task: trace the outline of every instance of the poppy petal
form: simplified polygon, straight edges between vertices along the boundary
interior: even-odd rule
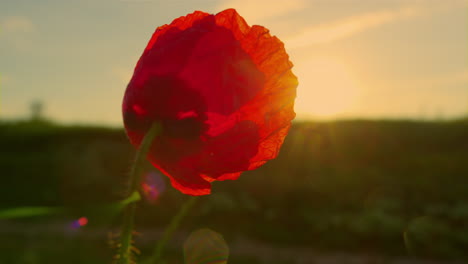
[[[127,88],[123,104],[124,124],[131,143],[137,147],[152,123],[159,122],[162,126],[162,133],[155,138],[148,156],[153,165],[169,177],[173,186],[185,194],[202,195],[210,193],[211,181],[237,179],[242,171],[255,169],[277,156],[280,148],[295,116],[293,107],[296,94],[297,79],[291,71],[292,65],[281,41],[268,33],[268,29],[261,26],[249,26],[234,9],[228,9],[215,15],[197,11],[184,17],[177,18],[170,24],[159,27],[153,35],[136,66],[133,76]]]

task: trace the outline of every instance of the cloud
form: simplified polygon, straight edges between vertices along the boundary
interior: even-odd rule
[[[459,71],[444,73],[439,75],[427,77],[428,78],[410,80],[401,85],[412,87],[426,87],[424,88],[431,87],[445,87],[453,85],[457,85],[468,84],[468,68],[463,70]]]
[[[12,82],[10,81],[12,80],[10,76],[5,74],[0,74],[0,88],[5,85]]]
[[[7,16],[9,17],[0,18],[0,40],[7,45],[6,47],[16,51],[25,52],[31,51],[34,44],[34,39],[38,37],[37,27],[30,19],[24,16]]]
[[[10,16],[3,19],[0,23],[0,30],[5,32],[8,33],[27,33],[35,31],[35,27],[31,20],[25,17],[21,16]]]
[[[302,29],[301,32],[286,39],[289,49],[304,47],[310,45],[327,43],[343,39],[383,25],[403,20],[425,15],[430,15],[438,12],[442,12],[459,7],[465,7],[468,1],[464,0],[459,1],[455,0],[451,1],[430,2],[412,1],[410,5],[406,5],[402,4],[399,8],[379,10],[337,20],[336,21],[320,25],[307,26]]]
[[[307,4],[307,0],[289,0],[285,1],[271,0],[259,0],[255,1],[249,0],[229,0],[221,2],[217,7],[216,10],[218,12],[228,8],[234,8],[248,21],[253,21],[255,24],[262,23],[273,18],[276,18],[287,15],[293,12],[298,11],[304,8]]]
[[[385,24],[419,15],[421,11],[413,7],[406,7],[395,10],[387,10],[368,13],[354,16],[323,25],[304,28],[301,33],[294,36],[286,40],[289,48],[297,48],[315,44],[319,44],[331,42],[342,39]]]

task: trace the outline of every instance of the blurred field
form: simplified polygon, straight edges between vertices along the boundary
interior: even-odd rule
[[[182,242],[191,231],[201,227],[208,227],[222,234],[232,249],[229,263],[448,263],[468,260],[468,121],[433,122],[405,121],[355,121],[295,123],[278,158],[255,171],[244,173],[238,181],[214,183],[212,195],[201,198],[183,222],[166,255],[169,263],[182,263]],[[97,205],[123,200],[126,177],[134,152],[122,130],[98,127],[67,127],[40,121],[35,122],[0,122],[0,169],[2,177],[0,209],[28,206],[58,206],[66,208],[50,215],[16,219],[0,219],[0,263],[108,263],[113,253],[108,244],[108,231],[116,230],[120,219],[115,211],[103,209]],[[168,186],[155,204],[142,201],[137,212],[137,228],[142,234],[137,237],[137,246],[142,252],[142,258],[150,253],[163,228],[187,198]],[[86,215],[90,223],[79,229],[70,229],[69,222]],[[436,262],[417,262],[431,259]]]

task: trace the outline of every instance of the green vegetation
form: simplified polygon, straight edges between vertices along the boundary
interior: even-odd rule
[[[201,198],[182,224],[182,229],[188,232],[201,227],[208,227],[224,235],[228,244],[240,237],[280,247],[308,247],[322,251],[370,252],[383,255],[410,256],[447,259],[468,259],[468,144],[468,121],[434,122],[404,121],[355,121],[295,123],[277,159],[254,171],[244,173],[238,181],[214,183],[212,195]],[[20,122],[16,123],[0,123],[0,169],[2,176],[0,207],[4,209],[21,207],[66,208],[61,214],[18,219],[0,220],[0,263],[65,263],[107,263],[113,251],[106,244],[108,229],[116,230],[120,218],[106,215],[106,211],[95,208],[97,204],[106,204],[122,200],[128,171],[135,152],[128,142],[123,130],[95,127],[67,127],[41,122]],[[162,229],[176,213],[186,197],[171,188],[167,188],[155,205],[144,201],[137,208],[137,230]],[[70,221],[84,215],[88,217],[90,224],[72,234],[37,229],[49,224]],[[137,243],[144,256],[150,256],[156,237],[146,238]],[[180,249],[168,249],[173,256],[181,255],[181,242]],[[22,233],[11,231],[15,228],[32,227]],[[258,263],[253,260],[243,262],[240,256],[240,263]],[[31,244],[40,243],[37,251]]]

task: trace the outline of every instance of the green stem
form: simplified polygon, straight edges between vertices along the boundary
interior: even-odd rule
[[[161,238],[156,245],[155,250],[154,248],[154,253],[148,260],[143,263],[147,264],[153,264],[158,263],[162,255],[164,248],[168,241],[172,236],[179,226],[181,222],[186,215],[196,202],[198,196],[191,196],[183,205],[179,211],[173,218],[170,223],[166,228]]]
[[[136,207],[136,202],[129,203],[124,210],[123,217],[123,224],[122,224],[120,237],[121,241],[116,263],[120,264],[128,264],[132,263],[132,236],[134,223],[134,219]],[[130,195],[137,190],[139,185],[143,166],[142,166],[148,152],[155,137],[160,133],[161,127],[159,123],[154,123],[150,129],[148,130],[137,151],[135,159],[130,172]]]

